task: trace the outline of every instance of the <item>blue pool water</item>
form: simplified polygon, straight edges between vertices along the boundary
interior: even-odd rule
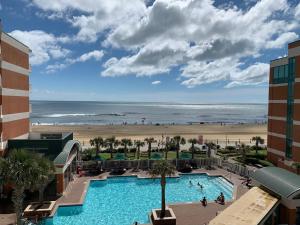
[[[148,214],[153,208],[160,208],[161,200],[160,179],[139,179],[135,177],[115,177],[102,181],[91,181],[86,197],[85,201],[83,206],[59,207],[54,217],[46,221],[46,225],[73,225],[77,224],[84,225],[131,225],[136,221],[140,223],[149,223]],[[212,177],[202,174],[197,175],[183,175],[179,178],[168,178],[166,190],[166,199],[167,203],[193,202],[197,202],[205,196],[208,200],[213,201],[223,191],[226,200],[232,199],[233,185],[221,177]],[[197,185],[198,181],[204,187],[202,191]],[[193,185],[188,184],[191,180]]]

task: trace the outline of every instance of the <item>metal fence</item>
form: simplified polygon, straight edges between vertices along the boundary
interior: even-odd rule
[[[192,166],[194,168],[199,168],[216,167],[224,169],[229,172],[234,173],[245,177],[250,176],[251,170],[245,166],[225,161],[220,158],[205,158],[201,159],[189,159],[185,160],[181,159],[166,160],[173,165],[179,170],[185,167],[187,164]],[[134,169],[149,170],[153,168],[155,163],[159,160],[107,160],[100,162],[99,160],[97,165],[101,164],[102,169],[106,170],[119,169],[119,168]],[[88,167],[93,165],[96,161],[88,161],[84,162],[82,160],[80,166]]]
[[[222,160],[220,168],[221,166],[224,170],[225,169],[230,172],[237,174],[241,176],[248,177],[250,176],[251,170],[249,169],[245,166],[238,164],[236,164],[228,162],[223,161]]]
[[[153,167],[153,165],[159,160],[107,160],[102,162],[102,168],[106,170],[115,169],[115,168],[138,169],[146,170],[154,168]],[[195,168],[201,168],[209,166],[218,166],[219,162],[219,159],[215,158],[208,158],[204,159],[186,159],[188,160],[178,159],[168,160],[168,162],[176,167],[177,169],[184,168],[187,164],[192,166]]]

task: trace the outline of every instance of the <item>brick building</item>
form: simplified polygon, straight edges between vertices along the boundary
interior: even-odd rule
[[[271,61],[270,66],[269,106],[268,129],[268,160],[277,166],[287,169],[294,172],[300,172],[294,167],[295,163],[300,163],[300,40],[288,45],[288,56]]]
[[[0,81],[1,91],[0,104],[1,102],[0,111],[1,119],[0,128],[1,132],[0,149],[0,156],[3,155],[7,145],[7,141],[10,139],[27,138],[30,130],[29,121],[30,106],[29,101],[29,75],[30,71],[29,58],[30,49],[28,47],[2,31],[0,26]]]

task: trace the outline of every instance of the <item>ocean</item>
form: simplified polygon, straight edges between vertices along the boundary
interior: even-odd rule
[[[265,123],[267,120],[267,104],[182,104],[166,103],[132,102],[104,102],[70,101],[31,101],[32,108],[31,119],[31,124],[50,125],[82,125],[95,124],[99,125],[118,124],[183,124],[206,123],[229,123],[233,124],[242,123]]]

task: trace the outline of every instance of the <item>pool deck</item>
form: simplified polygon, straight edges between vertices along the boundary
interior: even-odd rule
[[[232,202],[231,200],[224,205],[217,204],[213,202],[209,202],[207,207],[203,207],[200,203],[196,202],[192,203],[186,203],[172,204],[168,206],[173,209],[177,219],[177,225],[202,225],[207,224],[211,220],[221,211],[228,207]],[[82,205],[84,201],[90,180],[99,180],[106,179],[110,176],[108,172],[101,174],[97,176],[93,176],[79,177],[77,178],[69,184],[62,197],[61,197],[56,201],[56,205],[50,217],[54,215],[58,207],[61,206]],[[234,191],[233,195],[235,201],[237,199],[249,190],[243,185],[241,185],[242,181],[240,176],[229,172],[222,169],[210,170],[200,169],[196,169],[198,170],[193,170],[193,174],[205,173],[212,176],[223,176],[229,181],[234,184]],[[9,225],[15,223],[15,214],[0,214],[0,225]],[[137,176],[140,178],[150,178],[149,174],[145,171],[133,172],[129,170],[121,176]],[[174,175],[178,176],[179,174]]]
[[[223,205],[217,204],[213,202],[209,202],[207,207],[203,207],[200,203],[184,203],[168,205],[174,210],[174,212],[177,218],[177,225],[191,225],[200,224],[198,225],[206,224],[216,216],[218,212],[222,211],[232,203],[232,200]],[[78,205],[82,205],[84,201],[88,186],[91,180],[99,180],[106,179],[110,176],[109,173],[104,173],[98,176],[88,177],[80,177],[71,182],[62,197],[58,199],[56,203],[56,207],[51,215],[52,216],[55,214],[56,210],[59,206]],[[193,170],[193,174],[205,173],[212,176],[223,176],[229,181],[234,184],[234,191],[233,196],[235,200],[248,191],[248,188],[240,184],[242,181],[240,176],[228,172],[228,171],[221,169],[211,170],[199,169],[197,170]],[[133,172],[130,170],[120,176],[137,176],[140,178],[151,178],[147,172],[148,171]],[[179,174],[174,175],[178,176]]]

